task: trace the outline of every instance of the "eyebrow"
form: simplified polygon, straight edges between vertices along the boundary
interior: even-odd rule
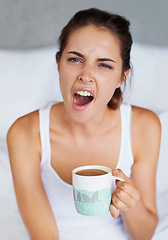
[[[74,54],[80,57],[85,58],[84,55],[78,52],[74,51],[70,51],[67,53]]]
[[[107,58],[100,58],[96,61],[110,61],[116,63],[113,59]]]
[[[97,59],[98,63],[100,61],[108,61],[116,63],[117,62],[112,59],[108,58],[99,58]],[[69,51],[68,53],[76,55],[80,57],[85,58],[84,55],[78,52],[74,51]]]

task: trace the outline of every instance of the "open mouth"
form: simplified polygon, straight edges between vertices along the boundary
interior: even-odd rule
[[[75,104],[79,106],[83,106],[91,102],[92,102],[92,101],[94,98],[90,92],[86,91],[77,91],[74,95],[73,97]]]

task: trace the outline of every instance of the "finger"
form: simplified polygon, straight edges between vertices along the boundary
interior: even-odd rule
[[[116,193],[114,194],[113,194],[112,198],[112,202],[114,206],[118,209],[122,211],[125,209],[127,209],[127,207],[124,202],[123,202],[117,197]]]
[[[125,175],[121,169],[113,169],[112,172],[113,175],[117,177],[119,177],[123,179],[127,182],[131,182],[131,179]]]
[[[114,195],[113,196],[112,200],[114,205],[119,209],[122,210],[126,210],[134,207],[136,203],[136,200],[128,195],[127,193],[122,190],[118,188],[117,188]]]
[[[117,181],[116,184],[117,188],[125,192],[132,198],[136,200],[138,200],[140,197],[139,191],[137,191],[137,189],[131,184],[127,182],[125,182]]]
[[[117,209],[112,203],[110,206],[110,212],[113,218],[117,218],[119,214],[119,209]]]

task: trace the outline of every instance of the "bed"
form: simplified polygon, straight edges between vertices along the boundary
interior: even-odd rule
[[[57,50],[57,46],[49,43],[36,46],[31,44],[31,47],[23,46],[19,48],[8,43],[9,47],[0,41],[0,80],[1,84],[0,91],[0,111],[1,115],[0,126],[0,239],[7,240],[25,240],[29,239],[27,231],[23,223],[18,210],[13,185],[6,143],[6,135],[9,128],[16,119],[21,116],[35,110],[51,101],[62,101],[58,81],[58,74],[55,61],[55,54]],[[156,179],[157,189],[156,195],[159,218],[159,223],[152,240],[164,240],[168,239],[168,176],[167,172],[168,166],[168,81],[167,73],[168,53],[168,46],[164,45],[153,44],[135,41],[131,54],[131,60],[133,67],[132,83],[126,87],[123,100],[134,105],[150,109],[156,113],[160,119],[162,126],[162,133],[161,146]]]

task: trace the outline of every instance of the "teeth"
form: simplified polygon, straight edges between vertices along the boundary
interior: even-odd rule
[[[80,91],[76,92],[76,93],[82,96],[92,96],[92,94],[90,92],[86,91]]]

